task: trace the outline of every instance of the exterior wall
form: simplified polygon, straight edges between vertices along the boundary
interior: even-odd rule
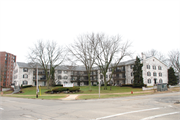
[[[144,84],[147,84],[147,86],[153,86],[154,84],[154,79],[158,80],[155,82],[159,83],[159,80],[162,79],[163,81],[163,83],[168,83],[168,77],[167,70],[167,66],[162,63],[154,57],[150,57],[152,58],[145,59],[145,57],[142,61],[143,65],[142,69],[143,71],[143,76]],[[81,86],[87,85],[88,82],[87,75],[88,74],[84,73],[86,71],[71,70],[67,70],[60,68],[62,69],[56,69],[55,72],[55,80],[56,84],[70,83],[74,83],[74,86],[78,86],[80,83],[80,87]],[[119,65],[116,69],[116,70],[113,74],[113,78],[111,79],[115,82],[113,82],[114,85],[127,84],[132,84],[134,80],[133,71],[133,67],[134,63],[132,60],[130,63],[126,64]],[[32,72],[36,70],[32,68],[28,68],[28,72],[23,72],[23,68],[20,67],[16,64],[14,71],[13,81],[16,81],[16,85],[21,85],[25,79],[26,80],[28,81],[28,85],[35,85],[36,77],[35,73]],[[93,75],[91,72],[91,76],[92,84],[97,84],[98,81],[104,82],[104,80],[101,76],[100,70],[93,70],[93,71]],[[38,75],[39,85],[44,86],[45,86],[46,78],[44,78],[45,74],[43,73],[43,69],[41,68],[42,69],[38,69],[38,73],[41,72]],[[106,80],[109,80],[110,76],[110,75],[112,72],[108,70],[107,75],[106,73],[107,77]],[[23,78],[24,73],[28,75],[28,78]],[[147,76],[147,72],[151,72],[151,76]],[[157,72],[157,76],[153,76],[153,72]],[[161,66],[162,69],[160,70],[159,71],[158,66]],[[150,65],[150,69],[147,69],[147,65]],[[156,70],[154,70],[152,66],[156,66]],[[151,83],[148,83],[148,79],[151,79]],[[159,76],[160,71],[162,74],[162,76]],[[98,74],[94,74],[96,71],[97,73]],[[60,70],[61,72],[59,73],[58,71]],[[57,77],[60,76],[61,76],[61,78]],[[72,73],[76,72],[75,73],[75,74]],[[71,79],[74,78],[76,79]]]
[[[28,72],[24,72],[23,69],[25,68],[19,68],[18,81],[17,85],[22,85],[23,83],[23,81],[27,81],[28,82],[27,85],[33,85],[33,69],[28,68]],[[28,78],[23,78],[23,75],[28,75]]]
[[[70,83],[71,77],[71,71],[63,70],[59,70],[62,72],[60,73],[59,74],[57,69],[55,72],[55,81],[57,85],[59,81],[60,84],[66,83]],[[58,76],[61,76],[61,79],[58,78]],[[66,78],[67,76],[67,80]]]
[[[143,68],[142,66],[143,74],[143,78],[144,84],[147,84],[147,86],[153,86],[155,83],[154,79],[155,80],[156,78],[156,82],[157,84],[161,82],[158,80],[162,79],[163,83],[168,83],[168,69],[166,65],[165,65],[154,57],[150,57],[152,58],[144,59],[143,62]],[[147,72],[150,72],[151,74],[149,77],[147,74]],[[150,65],[150,69],[147,69],[147,65]],[[155,71],[157,75],[155,77],[153,74]],[[151,81],[151,83],[148,83],[148,79],[152,80]],[[159,65],[162,69],[160,70],[158,69]],[[153,66],[156,66],[156,69],[153,69]],[[162,76],[159,76],[159,73],[162,73]]]
[[[10,87],[12,83],[13,76],[13,72],[14,64],[16,61],[16,56],[10,53],[4,52],[0,52],[0,66],[1,72],[0,70],[2,78],[2,82],[0,82],[0,85],[4,87]]]
[[[131,65],[126,65],[125,68],[125,74],[126,78],[125,82],[126,80],[125,84],[132,84],[132,81],[134,81],[134,76],[131,75],[132,71],[133,73],[133,68],[132,70]]]

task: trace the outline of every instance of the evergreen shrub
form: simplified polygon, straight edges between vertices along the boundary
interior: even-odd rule
[[[34,87],[31,85],[24,85],[26,86],[21,86],[21,88],[23,88]]]

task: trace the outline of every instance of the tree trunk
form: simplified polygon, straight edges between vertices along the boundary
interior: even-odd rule
[[[91,92],[91,83],[90,76],[90,72],[88,72],[88,77],[89,85],[89,89]]]
[[[106,77],[106,73],[104,76],[104,90],[107,90],[107,84]]]

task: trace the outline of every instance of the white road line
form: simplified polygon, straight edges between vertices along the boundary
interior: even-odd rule
[[[146,109],[134,111],[126,112],[118,114],[107,116],[99,118],[94,119],[97,120],[105,119],[118,116],[127,114],[140,112],[147,111],[160,109],[160,107],[156,108]]]
[[[0,110],[5,110],[2,108],[0,108]]]
[[[163,114],[152,116],[146,118],[140,119],[143,120],[148,120],[153,119],[159,117],[170,115],[180,113],[180,112],[171,112],[173,113],[169,113]]]

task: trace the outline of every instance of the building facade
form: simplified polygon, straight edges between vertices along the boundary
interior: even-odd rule
[[[1,79],[0,84],[2,87],[10,87],[12,82],[13,70],[14,64],[16,61],[16,56],[10,53],[4,52],[0,52],[0,74],[1,78],[0,79]]]
[[[146,58],[144,55],[141,61],[143,64],[142,71],[143,69],[143,78],[144,84],[147,84],[147,86],[153,86],[154,84],[163,83],[168,83],[168,76],[167,72],[168,70],[167,66],[160,61],[154,57],[152,57]],[[56,84],[74,83],[74,86],[82,86],[89,85],[88,76],[85,67],[81,66],[73,66],[63,65],[55,68],[55,76],[54,74]],[[133,84],[134,79],[133,72],[133,67],[135,63],[135,59],[127,61],[123,62],[122,62],[115,67],[113,74],[112,73],[112,68],[110,67],[106,75],[106,80],[109,80],[112,74],[111,84],[118,86],[124,84]],[[16,85],[31,85],[35,86],[36,84],[36,77],[37,67],[32,64],[28,63],[23,63],[17,62],[15,66],[13,80]],[[103,75],[102,75],[100,70],[96,67],[95,66],[92,70],[90,75],[91,85],[95,85],[99,82],[103,83]],[[45,72],[41,66],[38,66],[38,84],[42,86],[47,86]]]

